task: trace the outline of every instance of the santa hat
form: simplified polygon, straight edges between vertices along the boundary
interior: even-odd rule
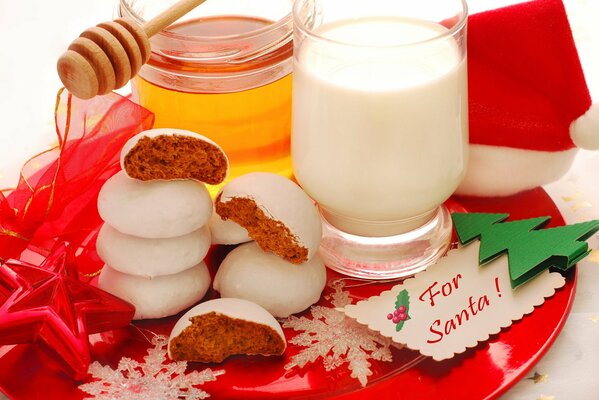
[[[465,179],[458,189],[458,194],[485,196],[503,196],[512,194],[557,180],[569,169],[578,148],[599,149],[599,105],[592,105],[562,0],[536,0],[470,16],[468,28],[470,159]]]

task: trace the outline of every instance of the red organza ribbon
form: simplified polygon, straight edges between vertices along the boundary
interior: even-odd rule
[[[79,267],[82,273],[93,273],[101,268],[102,264],[95,254],[95,238],[101,222],[96,205],[98,193],[105,181],[119,170],[119,157],[121,148],[129,138],[143,130],[150,129],[153,123],[153,114],[128,99],[113,93],[86,101],[75,98],[62,88],[57,95],[55,116],[58,146],[34,157],[24,164],[18,185],[14,190],[0,194],[0,260],[27,258],[28,250],[45,256],[56,242],[69,242],[77,251]]]

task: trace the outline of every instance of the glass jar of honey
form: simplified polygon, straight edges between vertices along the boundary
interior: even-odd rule
[[[187,129],[211,138],[224,149],[230,160],[229,179],[253,171],[273,172],[286,176],[292,176],[290,155],[292,40],[292,24],[291,11],[294,0],[208,0],[180,20],[150,39],[152,50],[151,58],[132,82],[133,99],[155,114],[155,127]],[[173,4],[177,0],[120,0],[118,14],[142,24]],[[212,187],[213,194],[220,188]]]

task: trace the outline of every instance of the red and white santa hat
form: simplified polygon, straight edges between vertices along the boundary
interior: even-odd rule
[[[465,179],[458,190],[458,194],[485,196],[504,196],[545,184],[560,178],[570,167],[578,148],[599,150],[599,105],[592,105],[591,100],[563,4],[561,0],[536,0],[469,16],[468,32],[470,160]]]

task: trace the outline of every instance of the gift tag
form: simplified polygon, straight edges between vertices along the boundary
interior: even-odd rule
[[[548,219],[542,218],[504,223],[497,223],[508,216],[504,214],[454,214],[454,221],[460,240],[465,243],[480,237],[481,241],[451,251],[434,265],[391,289],[354,305],[348,305],[343,309],[347,316],[390,338],[438,361],[450,358],[471,348],[533,311],[565,284],[565,280],[559,272],[549,272],[550,265],[565,270],[588,254],[588,246],[584,241],[599,229],[599,221],[537,231]],[[522,252],[528,246],[528,252]]]

